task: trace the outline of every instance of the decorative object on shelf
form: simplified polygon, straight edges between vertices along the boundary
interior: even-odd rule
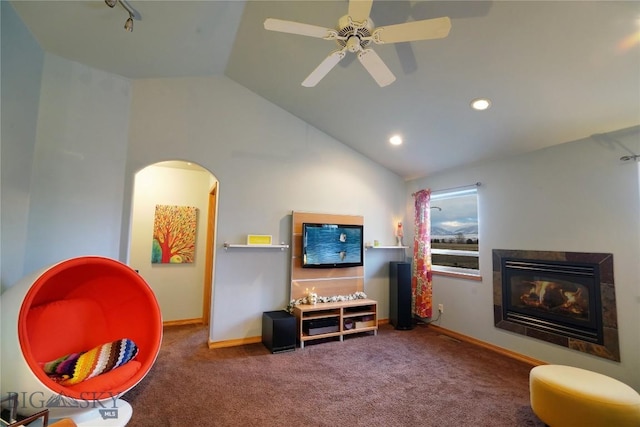
[[[373,246],[377,247],[378,246],[380,245],[378,240],[374,240],[374,242]]]
[[[402,243],[403,237],[403,227],[402,222],[398,222],[397,225],[396,237],[397,239],[397,246],[403,246],[403,241]]]
[[[293,300],[291,300],[286,309],[289,313],[293,313],[294,307],[301,304],[308,304],[325,303],[346,301],[350,301],[360,299],[367,299],[367,295],[363,292],[357,292],[347,295],[340,295],[325,297],[319,296],[314,293],[315,297],[315,302],[310,302],[309,295],[308,293],[307,296]]]
[[[251,234],[247,235],[247,245],[271,245],[272,243],[272,236],[270,235],[254,235]]]
[[[306,289],[307,297],[307,303],[310,304],[315,305],[317,302],[318,297],[317,293],[314,292],[315,288],[315,287],[310,290]]]
[[[345,330],[349,330],[353,329],[354,325],[353,319],[349,318],[345,319],[344,320],[344,328]]]

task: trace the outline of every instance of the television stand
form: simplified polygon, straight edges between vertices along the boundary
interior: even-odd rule
[[[316,340],[325,338],[338,337],[342,342],[345,335],[367,332],[373,332],[373,335],[377,335],[378,326],[377,307],[377,301],[369,299],[359,299],[355,300],[327,303],[303,304],[295,306],[293,311],[296,318],[298,340],[302,349],[306,341]]]

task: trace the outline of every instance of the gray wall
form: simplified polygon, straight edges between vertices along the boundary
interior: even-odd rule
[[[640,152],[640,126],[548,148],[527,154],[471,166],[407,183],[407,194],[422,188],[440,189],[479,182],[480,256],[481,282],[434,276],[434,304],[443,303],[446,308],[439,324],[444,327],[547,362],[574,365],[606,373],[640,389],[640,273],[638,260],[640,256],[640,230],[639,163],[618,160],[631,151]],[[493,324],[492,249],[519,249],[553,251],[598,252],[613,253],[621,355],[622,362],[617,363],[497,329]]]
[[[394,221],[401,219],[404,202],[404,183],[401,178],[369,160],[288,113],[224,77],[142,80],[134,81],[127,174],[129,178],[142,167],[162,160],[179,159],[195,161],[215,175],[219,182],[215,269],[212,311],[211,340],[215,342],[261,336],[261,312],[284,308],[288,302],[290,285],[290,252],[238,249],[222,250],[223,242],[244,243],[248,234],[269,234],[278,242],[290,243],[291,211],[301,211],[363,215],[365,220],[365,239],[393,243]],[[398,254],[367,251],[365,293],[380,301],[381,317],[388,318],[388,285],[384,277],[387,261]]]
[[[129,115],[130,80],[46,53],[44,64],[35,151],[32,164],[31,201],[29,210],[25,265],[25,273],[77,255],[101,255],[116,258],[118,254],[123,204],[122,200]]]
[[[32,165],[36,142],[36,131],[44,54],[7,0],[0,3],[1,26],[1,77],[0,102],[2,106],[0,142],[1,146],[0,185],[0,206],[2,207],[0,219],[0,282],[3,288],[13,283],[25,274],[24,267]]]

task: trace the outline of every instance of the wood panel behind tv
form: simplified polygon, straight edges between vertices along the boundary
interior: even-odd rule
[[[315,292],[320,296],[348,295],[360,291],[364,291],[364,267],[332,268],[302,268],[302,223],[311,223],[341,224],[352,225],[363,225],[363,216],[327,214],[320,213],[298,212],[293,211],[292,216],[292,239],[291,288],[290,299],[296,299],[304,297],[307,289],[315,288]]]

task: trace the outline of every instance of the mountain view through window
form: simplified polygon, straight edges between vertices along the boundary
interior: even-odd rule
[[[457,272],[468,274],[479,274],[479,253],[477,188],[464,190],[435,193],[431,195],[431,234],[432,262],[434,271]]]

